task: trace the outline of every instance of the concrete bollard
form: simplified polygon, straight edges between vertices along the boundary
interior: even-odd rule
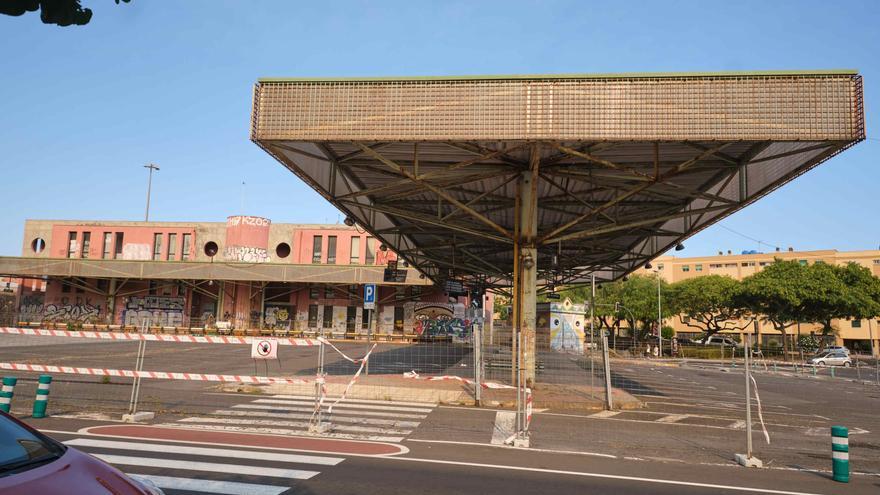
[[[40,375],[38,382],[38,388],[37,388],[35,401],[33,407],[32,418],[45,418],[47,406],[50,384],[53,378],[49,375]]]
[[[9,413],[11,409],[11,403],[14,393],[14,388],[17,382],[17,378],[13,377],[3,377],[2,382],[2,390],[0,390],[0,409],[4,412]]]
[[[845,483],[849,483],[849,458],[848,435],[848,429],[843,426],[831,426],[832,444],[832,458],[833,480]]]

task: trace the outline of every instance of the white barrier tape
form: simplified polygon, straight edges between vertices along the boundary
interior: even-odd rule
[[[263,337],[206,336],[149,334],[118,332],[73,331],[8,327],[0,327],[0,334],[36,336],[45,337],[64,337],[119,341],[149,341],[179,343],[241,344],[251,345],[254,340],[263,340]],[[274,338],[279,345],[294,346],[318,346],[318,340],[314,339]]]
[[[366,357],[359,359],[352,358],[346,355],[329,341],[323,337],[319,337],[315,340],[320,343],[323,343],[329,346],[339,354],[345,359],[352,363],[356,364],[363,361]],[[376,343],[372,346],[375,347]],[[369,350],[372,351],[372,348]]]
[[[762,413],[762,408],[757,386],[754,376],[749,375],[754,386],[753,387],[758,408],[758,412],[759,418],[761,424],[765,439],[768,445],[770,444],[770,437],[765,425]]]
[[[126,377],[131,378],[135,377],[156,379],[240,383],[269,384],[279,383],[288,384],[308,384],[314,382],[301,379],[236,375],[223,375],[173,372],[143,371],[91,368],[80,368],[61,366],[0,362],[0,369],[49,373],[78,374],[82,375],[103,376]]]
[[[832,437],[832,444],[843,445],[847,445],[848,447],[848,437]]]
[[[446,375],[442,376],[422,377],[415,371],[405,372],[402,374],[406,378],[421,380],[434,381],[455,380],[470,385],[474,385],[473,381],[462,377]],[[487,389],[516,389],[512,386],[493,382],[481,382],[481,387]]]
[[[328,415],[332,415],[332,411],[333,407],[343,400],[347,395],[351,388],[357,380],[368,362],[369,357],[373,350],[376,348],[377,344],[373,344],[372,346],[361,360],[360,359],[361,364],[358,370],[349,382],[340,397],[328,407]]]
[[[532,392],[530,388],[525,388],[526,396],[526,421],[524,430],[528,431],[532,417],[533,403],[532,396]]]
[[[833,451],[832,453],[832,457],[833,459],[844,460],[848,460],[849,458],[848,452],[843,452]]]

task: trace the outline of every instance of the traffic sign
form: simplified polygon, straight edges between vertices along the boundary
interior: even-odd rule
[[[376,290],[376,284],[364,284],[364,299],[363,297],[364,304],[364,309],[375,310]]]
[[[252,340],[251,359],[277,359],[277,340],[273,339],[256,339]]]

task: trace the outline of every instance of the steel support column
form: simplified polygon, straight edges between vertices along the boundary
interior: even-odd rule
[[[519,214],[517,218],[519,224],[518,235],[519,283],[519,289],[516,293],[520,299],[518,306],[520,310],[519,316],[522,347],[520,350],[525,386],[533,386],[535,380],[536,360],[536,316],[537,270],[538,254],[537,249],[538,217],[537,192],[540,151],[539,144],[532,144],[530,156],[530,170],[523,172],[518,183],[520,202]]]

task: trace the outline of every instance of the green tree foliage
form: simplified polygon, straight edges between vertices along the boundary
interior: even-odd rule
[[[880,315],[880,280],[867,269],[855,263],[840,266],[820,262],[809,265],[803,265],[796,261],[777,260],[763,270],[743,280],[743,288],[738,298],[738,304],[760,315],[780,331],[798,322],[821,324],[823,336],[834,332],[831,323],[833,319],[872,318]]]
[[[34,12],[40,9],[40,18],[43,23],[61,26],[82,25],[88,24],[92,17],[91,9],[82,7],[79,0],[1,0],[0,5],[0,14],[15,16],[20,16],[28,12]],[[131,0],[115,0],[117,5],[121,1],[127,3]]]
[[[599,328],[618,329],[622,321],[626,321],[631,329],[645,333],[657,322],[658,311],[657,304],[657,276],[633,275],[624,280],[604,283],[597,287],[594,315],[596,316]],[[591,286],[582,286],[561,291],[561,297],[568,297],[574,302],[589,302],[591,298]],[[665,319],[673,314],[665,302],[669,285],[661,279],[660,283],[661,297],[661,308]]]
[[[682,322],[687,326],[701,330],[707,338],[723,330],[741,330],[749,322],[743,319],[747,310],[737,303],[737,298],[741,289],[741,283],[730,277],[718,275],[708,275],[683,280],[672,285],[670,289],[670,308],[674,314],[678,314]]]

